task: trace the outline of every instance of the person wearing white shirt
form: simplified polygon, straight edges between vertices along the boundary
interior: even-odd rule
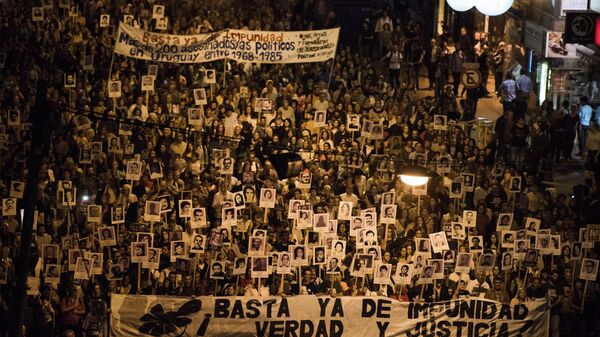
[[[341,195],[340,196],[341,201],[350,202],[352,202],[354,206],[355,205],[359,204],[359,200],[360,201],[357,195],[352,192],[352,188],[351,187],[347,187],[346,192]]]
[[[401,63],[403,59],[403,56],[399,49],[398,45],[393,45],[391,50],[385,55],[384,59],[388,59],[388,66],[390,77],[390,81],[393,87],[396,88],[399,86],[400,81],[399,77],[400,75]]]
[[[143,98],[142,96],[138,96],[136,103],[131,105],[128,110],[128,118],[134,118],[139,119],[142,121],[146,121],[148,117],[148,108],[143,103]],[[135,112],[136,108],[140,111],[134,115],[134,110]]]
[[[580,119],[579,132],[579,154],[580,156],[584,154],[586,143],[587,145],[587,136],[588,130],[592,116],[593,111],[591,107],[588,103],[588,98],[584,96],[580,98],[580,109],[578,113]]]

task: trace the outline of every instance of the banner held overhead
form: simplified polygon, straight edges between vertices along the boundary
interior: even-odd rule
[[[139,59],[151,61],[181,63],[200,63],[227,59],[241,62],[264,63],[293,63],[322,62],[334,58],[339,36],[339,28],[321,30],[280,32],[272,31],[226,30],[210,34],[188,35],[179,35],[163,34],[147,31],[124,24],[120,24],[118,30],[115,48],[115,53]]]

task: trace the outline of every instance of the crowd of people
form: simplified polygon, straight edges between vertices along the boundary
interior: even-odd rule
[[[157,30],[151,1],[80,2],[79,6],[62,1],[44,1],[32,20],[30,2],[4,1],[0,5],[2,63],[1,67],[0,192],[2,200],[0,283],[0,322],[6,322],[16,280],[15,263],[20,247],[24,190],[32,134],[30,117],[39,82],[49,83],[48,103],[59,108],[58,124],[40,174],[28,284],[24,336],[107,336],[111,293],[183,296],[262,296],[277,295],[384,296],[403,301],[439,301],[479,296],[513,305],[541,298],[550,300],[551,336],[594,335],[599,329],[594,310],[598,302],[598,250],[594,243],[600,240],[600,222],[597,160],[600,131],[586,99],[554,109],[549,101],[538,107],[528,102],[531,83],[519,65],[520,56],[510,39],[491,48],[484,35],[463,29],[454,37],[447,32],[428,41],[418,20],[390,9],[377,8],[364,24],[357,51],[340,45],[334,61],[310,64],[264,65],[247,63],[155,64],[112,54],[116,25],[127,20],[145,30]],[[306,30],[336,26],[335,12],[323,15],[318,1],[186,1],[165,3],[163,25],[173,34],[199,34],[234,27],[261,30]],[[459,77],[465,62],[479,63],[485,78],[493,71],[504,111],[496,123],[493,138],[484,144],[472,135],[478,100],[489,95],[486,85],[460,93]],[[542,183],[555,160],[570,160],[576,134],[585,163],[585,182],[566,194]],[[279,176],[273,154],[299,153],[305,163],[298,177]],[[398,176],[413,163],[428,169],[427,185],[409,186]],[[432,95],[424,97],[418,93],[420,68],[425,68]],[[142,83],[142,76],[153,74],[155,83]],[[7,326],[0,323],[0,336],[6,336]]]

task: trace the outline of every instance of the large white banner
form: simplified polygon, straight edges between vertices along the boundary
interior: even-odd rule
[[[245,297],[211,297],[183,298],[112,294],[111,309],[111,334],[117,337],[145,335],[160,336],[198,336],[241,337],[245,336],[348,337],[396,336],[411,337],[423,336],[448,337],[544,337],[548,335],[547,329],[549,316],[547,302],[542,300],[511,306],[488,300],[476,298],[434,303],[401,302],[383,297],[325,297],[305,296],[261,298]]]
[[[135,58],[153,61],[183,63],[199,63],[225,59],[235,60],[241,62],[266,63],[291,63],[320,62],[334,58],[339,35],[339,28],[322,30],[279,32],[273,31],[227,30],[210,34],[188,35],[173,35],[150,32],[121,23],[118,30],[115,48],[115,53]]]

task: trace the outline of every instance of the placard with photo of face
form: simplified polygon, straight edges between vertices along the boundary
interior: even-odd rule
[[[246,274],[247,268],[247,257],[240,257],[235,259],[234,264],[233,275],[242,275]]]
[[[472,192],[474,191],[474,187],[475,175],[473,174],[462,173],[461,175],[463,183],[463,188],[465,192]]]
[[[469,252],[476,253],[482,253],[483,251],[483,237],[481,236],[469,236]]]
[[[193,253],[199,253],[204,252],[206,244],[206,236],[198,233],[194,233],[190,244],[190,252]]]
[[[292,255],[292,265],[295,266],[307,266],[308,264],[308,256],[306,253],[306,246],[304,245],[290,245],[289,248]]]
[[[92,160],[91,149],[87,148],[80,148],[79,155],[79,163],[84,165],[91,164],[92,162]]]
[[[145,207],[144,220],[150,222],[160,222],[161,220],[161,202],[159,201],[146,201]]]
[[[374,207],[366,209],[360,211],[360,215],[363,217],[365,227],[373,227],[377,226],[377,218],[376,209],[377,208]]]
[[[444,279],[444,260],[442,259],[430,259],[428,260],[427,261],[427,265],[433,267],[433,274],[432,276],[434,280]]]
[[[2,201],[2,215],[5,216],[16,216],[17,212],[16,210],[17,206],[17,199],[15,198],[3,198]]]
[[[110,22],[110,15],[106,14],[102,14],[101,16],[100,14],[100,21],[99,25],[101,28],[105,28],[109,26]]]
[[[500,233],[501,245],[502,248],[513,250],[515,247],[516,232],[514,231],[502,231],[498,233]]]
[[[261,188],[260,195],[259,207],[264,208],[273,208],[275,207],[276,195],[276,190],[272,188]]]
[[[450,193],[449,194],[450,198],[457,199],[462,199],[463,193],[463,191],[462,182],[458,181],[455,181],[451,183]]]
[[[222,215],[222,225],[227,226],[233,226],[237,224],[237,212],[235,207],[225,207],[227,208],[222,208],[221,213],[222,211],[221,217]]]
[[[326,247],[324,246],[316,246],[314,247],[313,248],[313,257],[312,264],[315,265],[325,265],[326,263]]]
[[[313,215],[313,229],[318,232],[327,232],[329,223],[328,224],[329,218],[329,214],[327,213],[318,213]]]
[[[378,284],[391,284],[391,280],[390,278],[392,270],[392,268],[391,264],[378,262],[376,263],[375,264],[375,269],[373,283]]]
[[[352,212],[353,204],[351,201],[340,201],[338,210],[338,214],[337,218],[340,220],[351,220],[352,216]]]
[[[131,242],[131,262],[137,263],[141,263],[147,260],[147,255],[148,243],[146,242]]]
[[[477,211],[469,210],[463,210],[462,222],[465,228],[474,228],[476,225],[477,215]]]
[[[102,206],[100,205],[88,205],[87,208],[87,222],[90,223],[100,223],[102,220]]]
[[[209,243],[211,247],[211,249],[216,249],[222,246],[224,237],[223,236],[223,235],[220,231],[214,230],[210,232],[210,238]]]
[[[214,69],[206,69],[204,72],[204,83],[207,84],[216,84],[216,70]]]
[[[24,182],[13,180],[12,182],[11,180],[10,191],[9,196],[12,198],[21,198],[23,197],[25,185]]]
[[[115,206],[117,207],[113,207],[111,211],[111,223],[114,224],[120,224],[124,223],[124,208],[121,206]]]
[[[350,226],[350,235],[355,237],[358,233],[358,231],[364,228],[364,220],[362,216],[353,216],[351,217]]]
[[[192,216],[191,223],[192,228],[202,228],[207,227],[206,213],[206,209],[204,208],[193,208],[192,212]]]
[[[589,281],[596,281],[596,278],[598,271],[599,260],[596,259],[584,258],[582,260],[580,272],[579,277],[581,279]]]
[[[268,277],[269,272],[268,263],[268,256],[253,256],[248,258],[250,263],[251,271],[251,278],[263,278]]]
[[[141,263],[143,268],[152,269],[158,269],[160,264],[160,261],[161,249],[159,248],[148,247],[147,252],[147,259]]]
[[[510,180],[510,185],[509,192],[513,193],[517,193],[521,191],[521,177],[511,177]]]
[[[239,89],[239,94],[240,98],[244,98],[246,99],[250,97],[250,92],[248,87],[246,86],[240,86]]]
[[[298,180],[296,184],[296,187],[302,189],[310,189],[311,185],[312,177],[311,171],[305,170],[300,173]]]
[[[527,234],[530,235],[535,235],[539,229],[540,228],[541,220],[535,218],[527,217],[525,221],[525,227],[527,230]]]
[[[495,259],[495,254],[485,253],[479,257],[478,270],[483,271],[491,271],[494,265]]]
[[[222,157],[224,158],[220,158],[219,165],[219,173],[222,175],[232,175],[233,173],[234,165],[234,161],[232,158],[228,157]]]
[[[91,270],[91,274],[94,275],[101,275],[103,271],[103,253],[100,253],[86,252],[84,257],[92,260]]]
[[[20,111],[16,109],[10,109],[8,113],[8,121],[7,125],[10,126],[20,126],[21,124]]]
[[[45,264],[44,280],[47,284],[48,283],[55,285],[59,283],[60,282],[60,278],[62,266],[59,264]],[[2,284],[1,281],[0,284]]]
[[[143,77],[142,75],[141,87],[142,91],[154,91],[154,86],[155,76],[148,75],[144,75]]]
[[[251,256],[261,256],[265,254],[266,241],[266,237],[262,236],[251,236],[248,242],[248,255]]]
[[[133,180],[137,181],[141,179],[142,169],[141,162],[132,160],[131,160],[127,162],[126,176],[125,178],[129,180]]]
[[[509,231],[511,228],[513,218],[513,214],[511,213],[500,213],[497,220],[496,229],[498,231]]]
[[[420,238],[415,238],[415,242],[416,252],[424,254],[428,257],[432,256],[431,255],[431,243],[430,239]]]
[[[185,258],[187,255],[185,241],[181,240],[174,240],[176,241],[171,241],[170,262],[175,262],[177,258]]]
[[[351,114],[348,116],[347,123],[347,131],[351,132],[360,131],[360,126],[361,128],[360,121],[360,115],[358,114]]]
[[[458,253],[456,260],[455,272],[460,273],[468,273],[470,270],[471,263],[472,257],[471,253]]]
[[[382,123],[378,122],[373,122],[371,129],[370,138],[370,139],[379,140],[383,140],[383,127]]]
[[[428,284],[433,283],[433,275],[434,267],[430,265],[427,265],[422,268],[419,279],[416,284]]]
[[[512,269],[513,267],[513,252],[509,251],[505,251],[507,252],[502,253],[501,268],[502,271],[508,271]]]
[[[289,202],[287,218],[290,219],[297,219],[298,217],[298,213],[300,209],[300,207],[304,205],[305,201],[304,200],[296,199],[291,199]]]
[[[444,231],[440,231],[435,233],[429,234],[429,237],[431,242],[431,246],[433,250],[434,253],[442,253],[442,251],[451,249],[449,247],[449,245],[446,237],[446,233]]]
[[[413,266],[412,264],[404,263],[399,262],[397,265],[396,272],[393,278],[395,283],[397,284],[406,285],[411,283],[411,281],[413,274]]]
[[[165,13],[165,6],[163,5],[153,5],[153,9],[152,16],[153,19],[158,19],[163,17]]]
[[[528,249],[526,253],[523,261],[523,265],[526,267],[532,267],[537,266],[538,261],[539,251],[538,249]]]
[[[192,216],[192,200],[186,199],[182,200],[179,200],[179,217],[182,218],[191,218]]]
[[[212,261],[210,271],[210,278],[213,279],[224,279],[225,277],[225,273],[224,262],[220,261]]]
[[[312,223],[313,219],[313,211],[308,209],[300,209],[299,211],[298,209],[297,227],[300,229],[306,229],[311,228],[313,227]]]
[[[76,264],[74,272],[74,279],[87,280],[89,279],[92,273],[92,258],[77,257]]]
[[[287,252],[282,252],[278,253],[274,253],[277,254],[277,264],[276,273],[279,274],[291,274],[291,253]]]
[[[98,234],[99,238],[100,246],[115,246],[116,244],[116,239],[114,227],[110,226],[104,226],[98,228]]]
[[[48,264],[49,263],[59,263],[59,252],[60,250],[58,245],[56,244],[45,244],[41,246],[42,250],[42,258],[44,259],[44,263]]]
[[[381,207],[380,222],[383,224],[394,224],[396,220],[397,206],[398,205],[393,204],[391,205],[382,205]]]
[[[112,81],[108,81],[108,97],[111,98],[120,98],[122,93],[121,88],[121,81],[115,80],[110,80]]]
[[[434,115],[433,129],[435,130],[442,131],[446,131],[447,129],[447,116],[443,115]]]
[[[539,250],[540,254],[551,254],[550,241],[551,234],[539,234],[538,232],[536,239],[536,243],[535,248]]]
[[[316,111],[313,118],[313,125],[316,127],[324,127],[326,124],[326,116],[327,112],[325,111]]]
[[[32,21],[35,22],[40,22],[44,21],[44,12],[42,7],[32,7]]]

